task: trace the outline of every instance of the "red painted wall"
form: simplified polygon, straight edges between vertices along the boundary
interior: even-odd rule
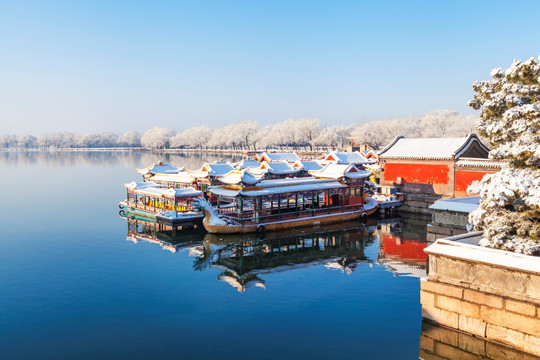
[[[477,180],[481,180],[485,174],[494,172],[480,171],[455,171],[455,188],[456,192],[466,192],[467,188],[473,181]]]
[[[385,163],[384,177],[385,181],[397,181],[398,176],[399,177],[403,178],[406,182],[430,184],[448,184],[449,180],[449,167],[446,165],[424,164],[412,164],[390,163]]]

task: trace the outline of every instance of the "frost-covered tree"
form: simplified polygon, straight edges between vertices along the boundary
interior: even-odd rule
[[[35,147],[37,142],[37,138],[35,136],[29,135],[22,135],[17,137],[17,147],[20,148],[24,149],[33,148]]]
[[[118,139],[118,145],[128,147],[137,147],[141,146],[141,138],[140,134],[136,131],[130,131],[121,135]]]
[[[322,130],[321,124],[319,119],[313,118],[315,119],[300,119],[296,120],[296,128],[300,137],[300,141],[310,146],[310,151],[313,151],[313,146],[315,142]]]
[[[15,135],[10,135],[6,134],[1,136],[0,137],[0,148],[9,148],[15,146],[17,143],[17,139]]]
[[[141,142],[142,146],[152,149],[164,149],[169,148],[170,142],[173,132],[169,129],[161,127],[152,127],[144,132],[141,138]]]
[[[253,144],[255,149],[254,141],[256,141],[257,132],[259,127],[257,122],[250,120],[246,120],[234,125],[236,129],[235,132],[240,139],[241,143],[244,145],[248,151],[250,147]]]
[[[183,131],[177,131],[175,135],[170,139],[170,147],[173,148],[180,148],[186,144],[183,143],[182,132]]]
[[[513,64],[505,71],[499,68],[491,71],[492,80],[473,83],[473,89],[476,93],[468,105],[480,112],[477,128],[481,135],[489,139],[492,149],[489,156],[495,159],[507,159],[511,162],[508,167],[495,174],[487,175],[479,182],[475,182],[468,190],[472,193],[479,193],[482,199],[478,210],[470,214],[470,220],[476,229],[485,231],[480,245],[529,254],[540,255],[540,64],[532,58],[524,62],[514,60]]]
[[[201,149],[207,147],[208,140],[209,140],[212,134],[212,129],[207,126],[198,126],[187,129],[182,132],[182,142],[190,147],[197,148]]]
[[[337,148],[339,141],[338,137],[339,137],[335,127],[324,127],[315,140],[315,144],[319,147],[321,147],[326,150]]]

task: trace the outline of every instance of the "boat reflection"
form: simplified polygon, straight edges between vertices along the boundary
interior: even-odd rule
[[[242,292],[255,287],[264,289],[267,285],[263,275],[322,265],[327,269],[351,275],[361,263],[371,267],[376,263],[384,266],[398,276],[425,276],[426,264],[426,257],[423,250],[426,245],[424,232],[399,219],[371,221],[366,225],[359,221],[323,226],[318,228],[269,232],[264,235],[252,234],[214,234],[206,233],[202,230],[174,231],[166,226],[142,219],[125,217],[128,225],[127,239],[134,242],[144,241],[159,244],[163,249],[174,253],[183,248],[193,259],[193,271],[204,271],[208,269],[216,269],[220,271],[217,278]],[[375,258],[366,256],[364,249],[379,242],[379,255]]]
[[[219,269],[223,272],[218,275],[218,279],[231,285],[241,292],[252,287],[266,288],[265,281],[259,277],[264,274],[287,271],[305,267],[324,265],[328,269],[337,270],[350,275],[360,263],[373,263],[370,259],[365,256],[364,249],[366,245],[373,242],[373,237],[361,222],[354,222],[333,225],[307,231],[291,231],[268,233],[266,237],[261,238],[254,234],[228,235],[206,234],[202,245],[192,249],[190,254],[198,256],[193,266],[195,270],[203,270],[209,267]]]
[[[127,240],[137,243],[143,241],[158,244],[165,250],[175,253],[180,249],[190,247],[201,242],[204,235],[204,230],[200,229],[188,229],[181,231],[175,231],[172,227],[145,220],[138,218],[123,217],[127,222],[128,231],[127,234]]]

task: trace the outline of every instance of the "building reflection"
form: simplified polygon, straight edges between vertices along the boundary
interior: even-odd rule
[[[374,220],[365,225],[360,222],[353,222],[330,225],[318,228],[267,233],[263,238],[256,234],[243,234],[230,235],[206,233],[202,230],[174,231],[169,227],[140,219],[127,218],[127,239],[136,243],[142,241],[158,244],[163,249],[174,253],[184,248],[193,259],[193,271],[203,271],[211,268],[219,270],[218,280],[227,283],[241,292],[251,288],[266,288],[267,284],[264,278],[267,274],[323,265],[327,270],[338,271],[345,275],[352,275],[360,264],[366,264],[372,268],[375,262],[384,266],[398,276],[425,276],[427,255],[422,251],[426,246],[425,233],[410,224],[399,219]],[[379,252],[376,258],[366,256],[364,249],[379,240]]]
[[[383,265],[397,276],[425,277],[427,266],[427,254],[423,251],[428,246],[425,231],[425,225],[420,221],[423,227],[418,228],[418,220],[412,221],[403,221],[400,219],[391,219],[387,220],[383,220],[378,224],[376,234],[379,240],[379,253],[377,259],[377,263]]]
[[[521,359],[540,360],[539,358],[530,354],[523,353],[511,348],[451,329],[423,320],[422,325],[422,332],[420,338],[420,344],[419,357],[426,360],[435,359],[474,359],[497,360],[510,360]]]

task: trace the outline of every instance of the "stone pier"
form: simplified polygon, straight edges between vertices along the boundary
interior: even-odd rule
[[[484,248],[476,245],[480,237],[479,232],[438,240],[425,250],[429,256],[428,278],[421,281],[421,292],[422,314],[424,318],[442,325],[483,339],[502,344],[523,352],[540,357],[540,257],[522,255],[500,250]]]

